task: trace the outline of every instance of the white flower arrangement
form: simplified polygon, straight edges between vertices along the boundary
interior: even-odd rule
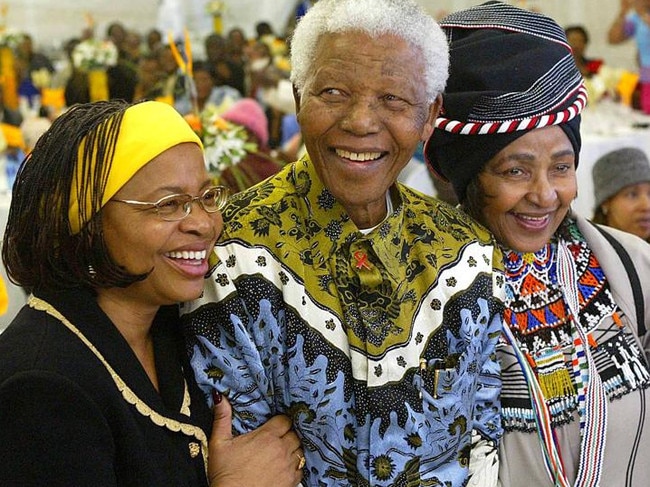
[[[13,29],[9,29],[5,27],[0,27],[0,47],[9,47],[14,49],[22,42],[23,38],[23,33]]]
[[[216,16],[223,15],[226,9],[225,1],[221,0],[212,0],[207,2],[206,7],[206,12],[212,16]]]
[[[74,66],[81,70],[88,71],[96,69],[104,69],[108,67],[116,65],[118,60],[118,51],[115,45],[110,41],[102,41],[93,39],[89,39],[78,44],[73,51],[72,56]]]
[[[208,107],[200,115],[200,136],[204,145],[206,168],[211,175],[218,176],[227,168],[239,163],[247,154],[258,150],[257,144],[250,141],[247,131],[244,127],[228,121],[221,117],[221,113],[217,108]]]

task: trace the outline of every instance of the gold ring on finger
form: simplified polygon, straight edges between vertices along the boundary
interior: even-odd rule
[[[305,466],[306,464],[306,460],[304,456],[298,453],[296,453],[299,459],[298,470],[302,470]]]

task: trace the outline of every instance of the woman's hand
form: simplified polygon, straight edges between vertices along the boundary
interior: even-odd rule
[[[209,442],[209,459],[208,472],[211,487],[239,487],[243,486],[270,487],[294,487],[300,483],[303,475],[304,458],[298,437],[292,430],[291,420],[285,416],[276,416],[254,431],[236,437],[232,436],[232,410],[227,400],[223,397],[221,401],[215,401],[213,429]]]

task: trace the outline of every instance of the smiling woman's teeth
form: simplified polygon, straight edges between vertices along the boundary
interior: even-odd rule
[[[336,154],[341,157],[355,161],[365,161],[378,159],[381,155],[381,152],[358,153],[351,152],[337,149]]]
[[[548,217],[546,216],[540,217],[536,217],[524,215],[522,214],[518,214],[518,217],[524,220],[527,220],[533,222],[539,222],[543,221]]]
[[[202,251],[181,251],[183,252],[178,251],[170,252],[166,253],[166,256],[176,259],[195,260],[201,260],[205,259],[206,255],[206,251],[204,250]]]

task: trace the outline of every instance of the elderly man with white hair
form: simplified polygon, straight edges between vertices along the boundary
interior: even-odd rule
[[[494,348],[501,329],[502,281],[493,256],[498,255],[490,235],[457,209],[395,182],[420,143],[428,138],[441,105],[448,72],[448,44],[437,23],[410,0],[320,0],[299,20],[291,45],[297,115],[307,154],[274,176],[233,197],[224,211],[224,237],[218,242],[203,298],[183,306],[191,360],[199,383],[208,397],[214,388],[227,396],[235,411],[234,429],[241,433],[254,429],[275,414],[289,414],[303,443],[305,458],[296,458],[297,468],[304,468],[304,484],[309,486],[496,485],[496,445],[501,434],[499,411],[500,376]]]

